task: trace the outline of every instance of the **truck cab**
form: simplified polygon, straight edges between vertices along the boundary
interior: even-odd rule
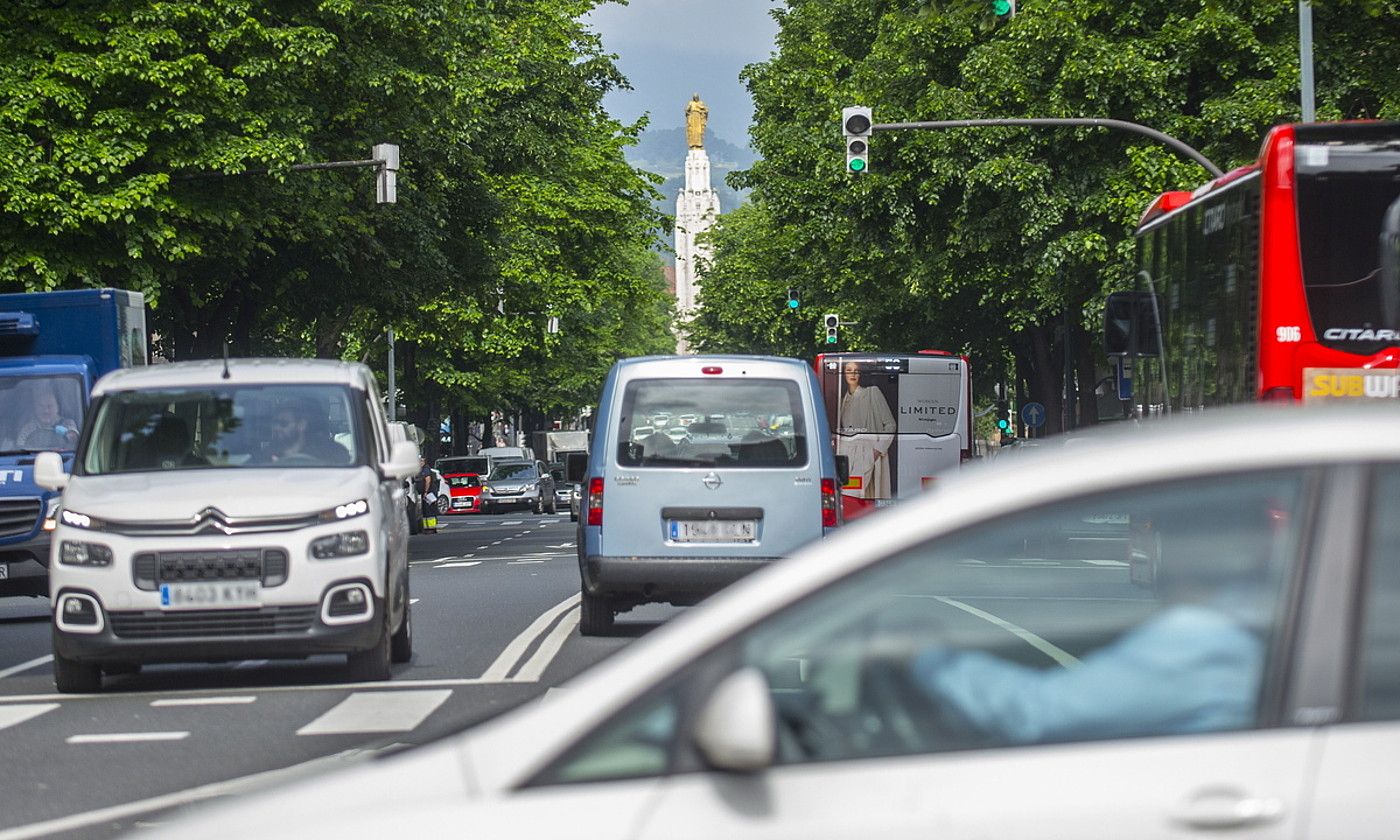
[[[68,470],[85,421],[90,394],[98,377],[114,369],[146,364],[146,333],[143,295],[109,288],[0,295],[0,596],[45,596],[48,592],[49,545],[58,495],[34,484],[34,460],[40,452],[58,452]]]

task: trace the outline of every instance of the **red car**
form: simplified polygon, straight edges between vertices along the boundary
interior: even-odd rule
[[[449,503],[445,513],[449,514],[476,513],[480,511],[480,495],[482,487],[482,483],[479,475],[474,473],[456,473],[444,475],[444,479],[448,487],[449,495]]]

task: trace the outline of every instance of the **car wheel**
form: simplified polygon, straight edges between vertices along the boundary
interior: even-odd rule
[[[378,638],[372,647],[367,650],[349,654],[347,658],[347,669],[350,682],[376,682],[390,679],[391,635],[386,611],[385,617],[381,621],[381,628]]]
[[[440,515],[446,515],[450,506],[450,499],[445,496],[439,496],[437,500],[437,508]]]
[[[59,693],[94,693],[100,691],[102,686],[102,674],[100,665],[71,660],[61,656],[55,652],[52,663],[55,685]]]
[[[581,593],[580,624],[580,634],[587,636],[603,636],[608,635],[613,631],[615,614],[611,601],[604,597],[591,595],[585,591]]]
[[[413,652],[412,620],[411,601],[407,584],[405,584],[404,593],[404,615],[399,628],[392,636],[390,647],[390,655],[393,663],[405,663],[411,660]]]

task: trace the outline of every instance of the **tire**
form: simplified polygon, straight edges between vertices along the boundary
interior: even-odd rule
[[[450,506],[450,501],[449,497],[443,496],[439,496],[436,503],[438,512],[440,516],[444,516],[448,513]]]
[[[410,662],[413,654],[413,643],[411,605],[407,590],[405,590],[404,616],[399,628],[392,636],[390,643],[390,658],[392,663],[399,664]]]
[[[581,593],[580,624],[580,634],[586,636],[603,636],[610,635],[613,629],[615,614],[612,604],[608,599],[598,596],[593,596],[585,591]]]
[[[100,691],[102,686],[102,673],[100,665],[69,660],[55,652],[53,658],[53,669],[55,685],[59,693],[95,693]]]
[[[347,671],[350,682],[372,682],[385,681],[391,679],[391,639],[386,610],[386,614],[381,623],[381,631],[374,645],[367,650],[349,654],[347,658]]]

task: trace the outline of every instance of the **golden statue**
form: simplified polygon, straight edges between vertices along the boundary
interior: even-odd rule
[[[700,99],[697,92],[688,103],[685,111],[688,148],[695,149],[703,148],[703,137],[708,115],[708,108]]]

